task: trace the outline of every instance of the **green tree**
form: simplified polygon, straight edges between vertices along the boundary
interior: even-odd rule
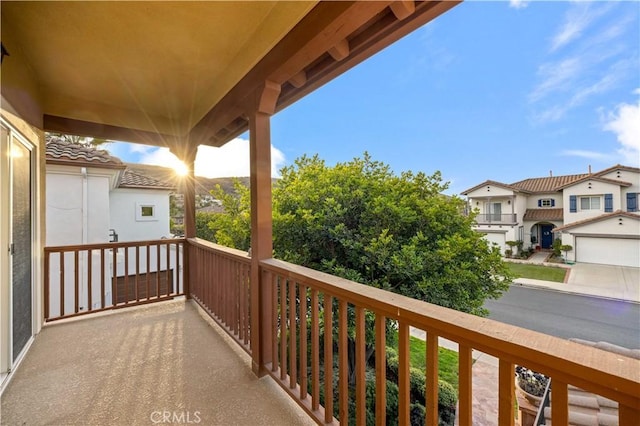
[[[484,315],[488,312],[482,307],[486,298],[498,298],[513,278],[502,260],[498,249],[490,247],[482,236],[472,229],[474,217],[462,215],[465,203],[461,198],[442,195],[449,185],[443,182],[439,171],[430,176],[423,173],[405,172],[398,176],[393,174],[388,165],[372,160],[366,152],[364,157],[330,167],[317,157],[300,157],[292,166],[282,169],[282,178],[274,189],[274,249],[276,257],[366,284],[472,314]]]
[[[96,138],[86,137],[75,135],[66,134],[62,133],[48,132],[47,135],[62,139],[68,142],[76,144],[89,145],[95,147],[100,147],[105,144],[109,143],[109,140],[101,138]]]
[[[239,179],[234,179],[233,183],[234,193],[226,193],[219,184],[211,192],[215,199],[220,200],[224,209],[224,213],[215,213],[209,214],[208,231],[202,233],[208,236],[200,236],[197,229],[196,235],[201,238],[204,238],[219,244],[247,251],[250,246],[250,239],[251,235],[250,228],[251,223],[250,208],[250,192],[248,187],[242,184]]]

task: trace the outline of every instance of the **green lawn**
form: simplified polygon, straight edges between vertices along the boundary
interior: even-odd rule
[[[518,277],[550,281],[559,282],[564,282],[565,273],[566,273],[564,268],[560,268],[537,265],[514,263],[508,262],[507,264],[511,271],[513,273]]]
[[[439,379],[446,381],[458,391],[458,352],[441,347],[439,347]],[[410,335],[410,367],[426,371],[426,341]],[[392,347],[397,350],[397,332],[395,332],[388,343]]]
[[[440,347],[438,360],[439,364],[439,378],[451,384],[457,391],[458,387],[458,353],[455,351]],[[420,369],[425,370],[426,366],[426,341],[410,335],[410,357],[411,367],[415,367]]]

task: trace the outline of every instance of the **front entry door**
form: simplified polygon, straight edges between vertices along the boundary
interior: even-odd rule
[[[14,138],[10,143],[11,157],[11,243],[10,247],[11,259],[11,272],[12,276],[11,285],[12,313],[12,358],[14,362],[32,336],[32,233],[31,150]]]
[[[544,249],[548,249],[552,247],[553,241],[553,235],[552,231],[553,229],[553,225],[541,225],[541,247]]]

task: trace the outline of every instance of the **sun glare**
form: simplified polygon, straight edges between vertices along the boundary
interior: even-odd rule
[[[179,176],[185,176],[187,175],[189,171],[187,166],[182,162],[178,160],[172,165],[175,173]]]

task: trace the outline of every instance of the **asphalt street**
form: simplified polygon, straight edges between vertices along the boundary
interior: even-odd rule
[[[490,312],[489,318],[510,324],[563,338],[579,338],[592,341],[604,341],[628,348],[640,348],[640,304],[619,301],[534,288],[523,287],[515,285],[498,300],[487,300],[484,305]]]

